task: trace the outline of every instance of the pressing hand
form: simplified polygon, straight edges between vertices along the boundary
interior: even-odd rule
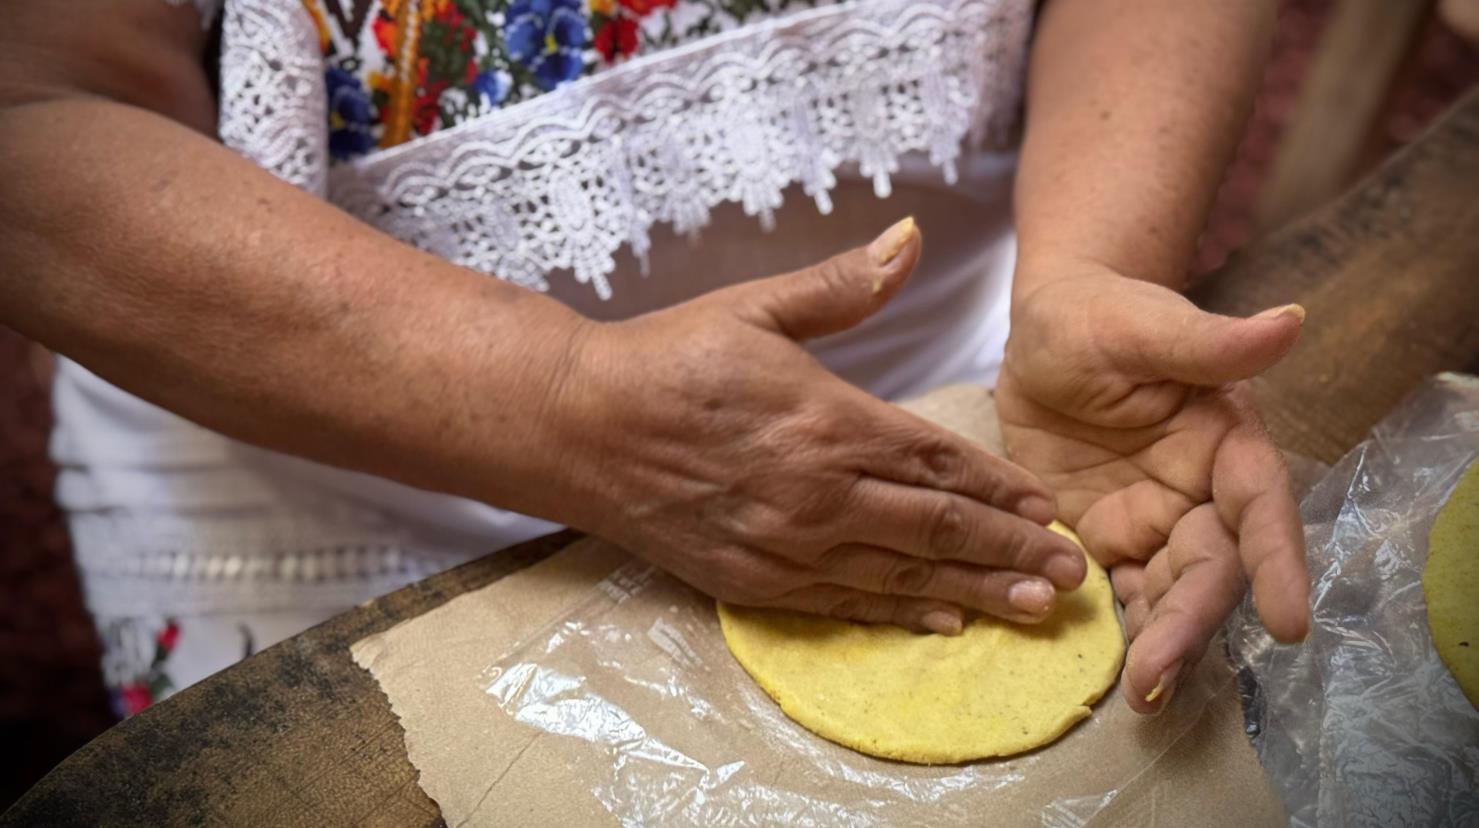
[[[571,421],[565,431],[569,474],[579,480],[586,511],[577,524],[620,544],[720,599],[740,604],[783,608],[949,634],[960,632],[968,609],[1026,622],[1040,620],[1053,608],[1055,590],[1075,587],[1085,575],[1083,557],[1071,543],[1044,528],[1056,513],[1052,495],[1035,476],[950,432],[876,398],[832,375],[801,346],[802,341],[849,329],[877,311],[899,290],[919,258],[922,241],[912,221],[906,219],[870,244],[795,273],[742,284],[626,322],[589,325],[575,348],[559,408]]]

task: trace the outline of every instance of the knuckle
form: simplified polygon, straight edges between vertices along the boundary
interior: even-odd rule
[[[1197,614],[1180,602],[1169,600],[1162,600],[1157,602],[1151,607],[1146,622],[1147,627],[1152,624],[1173,628],[1184,628],[1197,629],[1202,626],[1201,621]]]
[[[898,595],[918,595],[924,592],[933,579],[935,566],[925,561],[915,560],[905,560],[893,564],[885,576],[882,590],[885,594]]]
[[[764,502],[751,501],[735,506],[734,519],[739,534],[766,548],[773,548],[789,539],[790,522],[787,515]]]
[[[1011,578],[999,578],[991,574],[974,574],[959,579],[959,590],[963,595],[963,599],[973,607],[984,610],[996,609],[1007,603],[1006,594],[1012,583]]]
[[[1013,529],[1005,534],[998,545],[999,557],[1005,567],[1019,571],[1027,569],[1033,561],[1033,557],[1030,539],[1026,531],[1019,529]]]
[[[847,571],[851,565],[851,558],[853,551],[846,545],[840,544],[819,551],[812,556],[811,565],[814,570],[821,573],[838,573]]]
[[[758,599],[766,603],[771,603],[784,596],[795,588],[794,578],[780,568],[769,566],[761,566],[756,568],[750,582],[750,589]]]
[[[949,558],[959,557],[969,546],[971,541],[971,533],[965,513],[958,500],[952,497],[944,497],[936,507],[929,524],[929,548],[939,556]]]
[[[851,430],[846,428],[834,407],[810,402],[797,402],[793,408],[777,418],[764,434],[761,443],[766,456],[789,477],[813,476],[834,466],[840,449],[847,447],[847,435]]]
[[[785,559],[798,562],[810,562],[835,542],[833,529],[839,514],[835,493],[823,486],[809,484],[798,488],[794,494],[781,497],[781,502],[750,507],[741,527],[742,534],[758,547],[780,553]]]
[[[923,466],[926,482],[937,487],[947,487],[959,480],[965,464],[965,459],[956,448],[941,440],[932,438],[919,450],[919,458]]]
[[[851,620],[867,620],[868,604],[861,595],[853,594],[847,594],[836,597],[829,602],[826,608],[826,614],[832,617]]]
[[[846,263],[843,257],[833,257],[816,264],[813,268],[813,273],[817,281],[828,295],[839,295],[845,292],[846,287],[849,281]]]
[[[841,506],[851,487],[843,487],[840,493],[834,486],[827,485],[822,481],[818,481],[818,485],[809,487],[807,493],[795,499],[792,516],[792,523],[809,536],[824,532],[838,519]]]
[[[849,426],[848,422],[850,418],[846,410],[829,400],[800,403],[789,418],[787,425],[787,445],[796,449],[815,452],[842,446],[852,447],[852,442],[856,429]]]
[[[1127,636],[1132,640],[1136,638],[1143,629],[1150,612],[1149,603],[1142,598],[1137,598],[1127,602],[1124,611],[1125,624]]]

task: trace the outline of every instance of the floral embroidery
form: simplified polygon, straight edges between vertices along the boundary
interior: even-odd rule
[[[330,154],[336,162],[364,156],[378,147],[390,147],[534,97],[628,59],[721,32],[761,16],[832,0],[303,0],[317,28],[324,53],[330,106]]]
[[[195,617],[183,622],[195,631],[195,652],[182,658],[177,648],[182,632],[182,622],[176,618],[155,619],[141,618],[116,618],[100,623],[104,646],[103,673],[114,712],[121,718],[133,716],[166,699],[183,687],[204,676],[199,664],[204,646],[222,637],[221,622]],[[256,653],[255,636],[248,624],[227,618],[224,622],[232,625],[241,642],[240,658],[244,659]]]
[[[153,656],[147,669],[139,676],[114,688],[111,694],[115,713],[121,718],[134,715],[146,709],[173,690],[175,686],[165,671],[165,663],[176,646],[181,628],[175,619],[167,619],[165,626],[156,634]]]
[[[593,45],[606,62],[610,63],[635,52],[638,46],[638,28],[637,21],[629,17],[609,17],[602,23],[593,40]]]
[[[329,136],[329,150],[332,157],[339,160],[356,157],[370,151],[376,145],[372,127],[372,111],[369,98],[357,77],[336,66],[331,66],[326,73],[326,88],[329,106],[330,131]]]
[[[587,25],[581,0],[516,0],[507,9],[504,33],[509,56],[532,71],[536,83],[541,89],[550,90],[579,76],[584,68],[583,49],[586,42]]]

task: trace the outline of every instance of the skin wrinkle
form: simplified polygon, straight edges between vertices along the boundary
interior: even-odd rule
[[[1063,467],[1054,474],[1060,477],[1076,476],[1118,466],[1125,463],[1131,464],[1139,475],[1152,477],[1175,493],[1197,502],[1206,499],[1210,492],[1190,484],[1178,484],[1155,475],[1157,464],[1148,458],[1149,453],[1161,447],[1163,441],[1176,435],[1176,429],[1167,428],[1145,435],[1143,447],[1128,454],[1115,454],[1116,448],[1079,440],[1080,449],[1092,449],[1104,452],[1108,455],[1102,460]],[[1083,451],[1072,452],[1064,450],[1064,456],[1081,456]],[[1025,430],[1049,433],[1042,429],[1029,426]],[[1221,434],[1225,437],[1232,427],[1230,422],[1228,429]],[[1003,416],[1004,421],[1010,421],[1009,417]],[[1125,448],[1119,448],[1119,452],[1125,452]]]
[[[1093,540],[1084,540],[1091,554],[1102,563],[1128,559],[1133,560],[1146,560],[1165,543],[1171,528],[1165,525],[1181,515],[1190,503],[1180,503],[1172,507],[1171,521],[1157,521],[1149,516],[1141,515],[1142,523],[1135,524],[1136,511],[1128,501],[1130,488],[1116,496],[1103,498],[1086,510],[1080,524],[1081,532]],[[1131,487],[1143,496],[1148,491],[1152,497],[1164,497],[1164,492],[1157,487],[1145,488],[1144,481]],[[1162,502],[1162,515],[1166,511]]]

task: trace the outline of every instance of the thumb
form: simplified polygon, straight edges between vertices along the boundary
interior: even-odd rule
[[[866,247],[856,248],[820,263],[789,274],[754,281],[731,289],[740,295],[737,304],[746,320],[796,340],[816,338],[851,328],[876,312],[896,293],[912,272],[921,252],[923,238],[911,216],[891,226]]]
[[[1192,385],[1217,386],[1257,376],[1279,362],[1293,347],[1299,336],[1305,316],[1305,309],[1296,303],[1269,309],[1247,319],[1204,312],[1188,304],[1178,306],[1177,318],[1141,317],[1130,353],[1137,354],[1137,369],[1150,379],[1161,380],[1168,379]]]

